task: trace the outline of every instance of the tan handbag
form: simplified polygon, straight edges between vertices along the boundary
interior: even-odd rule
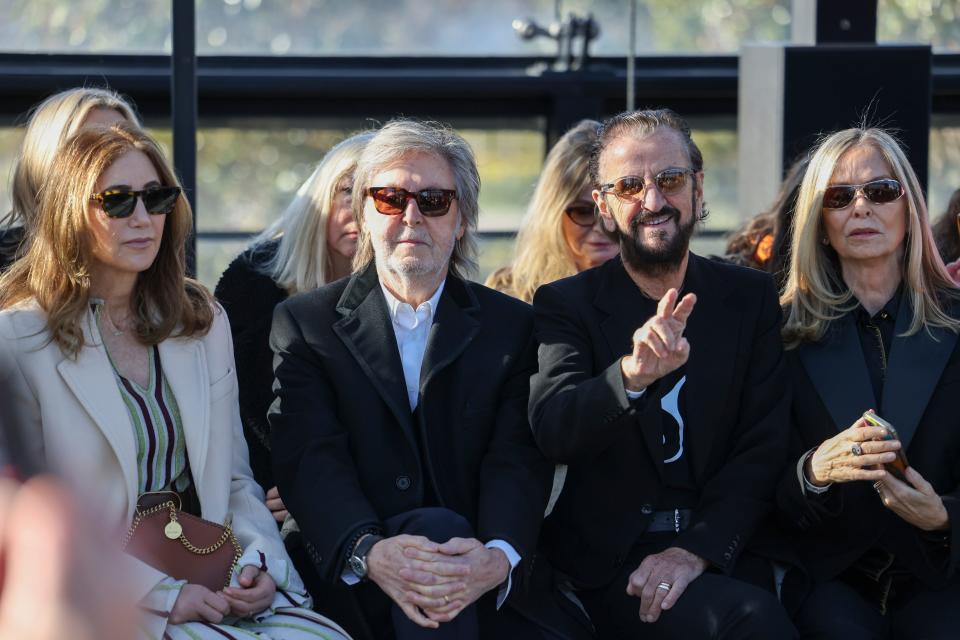
[[[134,520],[125,537],[123,548],[126,552],[173,578],[204,586],[214,592],[229,586],[233,570],[242,555],[242,549],[233,532],[229,521],[222,525],[182,512],[180,496],[173,492],[149,492],[139,496]]]

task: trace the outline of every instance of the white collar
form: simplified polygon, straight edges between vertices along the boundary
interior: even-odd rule
[[[382,281],[378,279],[380,285],[383,292],[391,319],[394,323],[398,323],[407,328],[413,328],[407,325],[409,321],[405,322],[399,318],[406,315],[410,318],[421,318],[432,323],[432,318],[435,312],[445,284],[445,279],[441,281],[438,287],[431,297],[426,301],[422,303],[415,309],[408,303],[401,301],[389,291]],[[417,326],[421,323],[416,322]]]

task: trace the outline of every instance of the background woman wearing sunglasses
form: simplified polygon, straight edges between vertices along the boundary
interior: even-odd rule
[[[14,163],[11,186],[12,208],[0,222],[0,271],[6,268],[18,255],[27,230],[36,217],[37,193],[65,141],[85,126],[126,121],[139,127],[139,121],[132,107],[118,94],[108,89],[86,87],[66,90],[48,97],[33,109],[26,126],[19,154]]]
[[[240,395],[240,412],[254,476],[267,493],[267,504],[277,521],[282,523],[287,514],[274,482],[269,447],[270,432],[266,415],[273,398],[273,353],[268,343],[274,307],[291,295],[311,290],[350,274],[358,233],[350,206],[354,171],[359,155],[374,132],[363,132],[345,139],[332,148],[301,187],[285,211],[251,243],[250,247],[234,260],[222,275],[214,293],[228,314],[232,331]]]
[[[878,129],[848,129],[829,136],[814,153],[800,189],[795,215],[790,273],[783,299],[787,319],[783,331],[793,379],[794,464],[784,474],[777,496],[781,513],[812,586],[799,611],[797,622],[803,636],[821,638],[953,638],[960,627],[960,583],[956,571],[960,553],[960,436],[955,399],[960,388],[958,293],[935,247],[920,185],[902,150],[891,136]],[[894,427],[900,437],[881,427],[869,426],[860,416],[871,407]],[[900,480],[888,468],[899,449],[911,465]]]
[[[128,125],[86,128],[64,145],[44,184],[27,252],[0,280],[0,343],[10,388],[4,402],[11,402],[23,422],[27,439],[50,467],[88,497],[86,506],[120,534],[131,524],[139,494],[149,491],[176,491],[186,510],[218,523],[229,518],[244,550],[230,587],[216,592],[196,584],[186,584],[131,558],[135,597],[144,607],[143,636],[150,638],[234,638],[237,627],[272,638],[341,637],[325,619],[298,605],[310,606],[301,581],[291,566],[260,489],[251,477],[237,409],[237,390],[228,321],[203,286],[184,276],[184,243],[191,226],[191,210],[155,140]]]
[[[561,138],[549,153],[515,242],[515,257],[511,266],[499,269],[488,278],[486,285],[530,303],[538,286],[604,263],[619,252],[619,246],[604,234],[599,224],[591,194],[588,166],[599,123],[592,120],[583,120]]]

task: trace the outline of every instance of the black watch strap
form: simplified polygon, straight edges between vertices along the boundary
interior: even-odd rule
[[[383,539],[383,536],[376,534],[369,534],[362,538],[357,544],[352,555],[361,558],[365,560],[372,546]]]
[[[354,575],[361,580],[366,580],[368,572],[367,556],[371,548],[379,541],[384,538],[378,533],[370,533],[363,536],[356,544],[351,555],[348,560],[348,566]]]

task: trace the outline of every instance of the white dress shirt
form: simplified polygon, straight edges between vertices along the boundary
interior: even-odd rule
[[[380,282],[381,287],[392,323],[400,356],[409,404],[412,412],[418,407],[421,369],[431,327],[445,282],[442,281],[434,294],[415,309],[408,303],[400,301]],[[512,572],[519,562],[521,558],[512,545],[502,539],[494,539],[484,544],[487,548],[500,549],[508,559],[511,569],[506,582],[498,593],[497,602],[498,610],[508,596],[512,583]],[[342,575],[343,580],[349,584],[355,584],[358,580],[348,566]]]

